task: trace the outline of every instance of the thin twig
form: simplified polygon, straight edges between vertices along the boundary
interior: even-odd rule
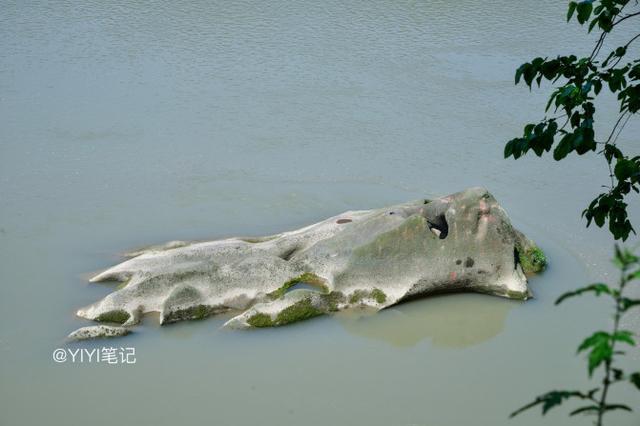
[[[608,392],[611,382],[611,374],[612,358],[605,360],[605,376],[603,380],[603,389],[600,400],[598,404],[598,416],[596,424],[598,426],[602,426],[602,421],[607,405],[607,398]],[[620,289],[615,299],[615,311],[614,322],[611,346],[611,350],[612,354],[615,353],[615,345],[616,341],[614,337],[618,332],[620,317],[621,315],[620,304],[622,296],[622,290],[624,289],[626,277],[627,265],[622,266],[620,282]]]
[[[631,117],[631,114],[629,114],[624,122],[618,131],[612,143],[614,145],[616,144],[617,140],[621,133],[624,128]]]
[[[623,47],[626,50],[631,44],[634,41],[640,37],[640,33],[639,33],[626,43]],[[622,60],[623,56],[619,56],[615,63],[610,66],[609,69],[612,69],[616,67],[621,60]]]
[[[606,37],[607,33],[603,31],[600,36],[592,52],[589,57],[589,62],[593,61],[598,54],[603,44]]]
[[[612,24],[612,27],[617,25],[627,19],[635,16],[639,16],[640,15],[640,11],[630,14],[626,15],[616,22]]]
[[[614,134],[616,129],[624,117],[627,113],[626,111],[621,114],[613,127],[609,136],[605,142],[605,144],[609,144]]]

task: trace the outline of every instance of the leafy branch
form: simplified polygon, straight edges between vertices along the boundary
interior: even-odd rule
[[[626,240],[635,230],[628,218],[627,199],[633,191],[640,194],[640,156],[626,155],[616,144],[619,136],[631,118],[640,111],[640,59],[627,59],[629,47],[640,38],[640,33],[630,36],[626,43],[613,49],[603,60],[599,58],[607,37],[615,28],[640,16],[640,10],[628,10],[639,7],[638,0],[584,0],[568,2],[567,22],[575,18],[580,25],[588,25],[588,33],[598,28],[601,33],[590,55],[579,59],[576,55],[536,58],[520,66],[515,73],[516,86],[522,81],[531,89],[542,84],[543,80],[550,81],[554,87],[545,108],[545,117],[538,122],[525,125],[523,135],[507,142],[504,148],[504,157],[517,159],[531,151],[539,157],[553,150],[553,159],[560,162],[570,154],[584,155],[593,152],[604,157],[609,171],[610,184],[581,212],[589,227],[594,222],[599,228],[608,223],[609,230],[615,240]],[[630,310],[640,306],[640,299],[629,298],[623,291],[629,284],[640,279],[640,260],[634,253],[616,246],[614,262],[620,270],[620,279],[616,287],[599,282],[566,293],[559,297],[556,304],[587,294],[609,298],[615,307],[612,329],[608,331],[597,331],[582,341],[577,350],[578,354],[586,354],[588,374],[590,378],[597,372],[603,373],[600,385],[585,392],[577,390],[554,390],[538,396],[535,400],[513,412],[512,417],[539,405],[542,409],[542,414],[569,401],[579,401],[584,404],[570,411],[570,416],[581,414],[596,416],[596,426],[602,426],[604,415],[615,410],[632,411],[628,405],[609,403],[609,390],[615,384],[626,382],[640,390],[640,372],[626,373],[616,365],[616,357],[625,354],[620,348],[626,345],[635,346],[634,333],[620,328],[620,318]],[[616,96],[619,104],[618,118],[604,139],[596,133],[594,125],[596,118],[595,99],[605,89]]]
[[[628,250],[616,246],[614,262],[620,270],[620,278],[616,287],[612,287],[604,283],[598,283],[565,293],[556,300],[556,305],[574,297],[589,294],[597,296],[605,296],[611,299],[615,308],[612,328],[611,332],[603,331],[597,331],[582,341],[578,348],[577,353],[587,353],[589,378],[598,370],[602,369],[603,374],[600,386],[585,392],[574,390],[554,390],[538,396],[534,401],[525,405],[512,413],[511,418],[536,406],[541,406],[543,416],[551,409],[561,405],[565,402],[571,400],[587,401],[587,405],[581,406],[570,412],[570,416],[581,414],[596,416],[596,425],[601,426],[605,413],[616,410],[632,411],[631,407],[623,404],[613,404],[608,402],[609,391],[612,385],[619,383],[628,382],[640,391],[640,371],[628,374],[621,369],[615,366],[615,356],[624,354],[617,348],[621,345],[635,346],[634,332],[620,329],[620,320],[624,314],[633,308],[640,307],[640,299],[632,299],[625,296],[624,291],[630,283],[640,280],[640,258]]]
[[[521,65],[515,72],[515,83],[524,82],[531,90],[534,85],[540,86],[545,79],[556,85],[551,94],[545,109],[545,114],[553,110],[555,115],[547,117],[537,123],[529,123],[524,128],[523,135],[507,142],[504,149],[504,157],[517,159],[531,151],[539,157],[553,149],[553,160],[560,161],[573,152],[580,156],[594,151],[606,160],[609,171],[610,184],[605,186],[607,190],[596,197],[582,213],[589,227],[594,222],[599,228],[607,224],[615,240],[626,240],[635,230],[628,218],[626,198],[633,192],[640,193],[640,156],[628,156],[616,145],[617,139],[631,117],[640,112],[640,59],[624,61],[631,44],[640,38],[640,33],[633,36],[625,44],[614,49],[601,62],[598,58],[608,34],[621,23],[640,16],[640,11],[625,12],[625,7],[638,7],[638,1],[624,0],[585,0],[580,2],[570,1],[566,20],[576,19],[580,25],[588,24],[589,33],[596,27],[602,31],[590,57],[560,56],[552,59],[539,57]],[[597,137],[594,126],[596,109],[594,100],[605,88],[617,97],[619,104],[619,117],[605,139]],[[560,118],[567,119],[561,127],[557,122]]]

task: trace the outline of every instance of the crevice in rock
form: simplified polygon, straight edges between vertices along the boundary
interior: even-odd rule
[[[258,237],[239,237],[238,239],[247,243],[255,244],[265,242],[267,242],[275,239],[278,238],[278,235],[272,235],[274,236]]]
[[[294,247],[289,249],[280,254],[279,255],[280,258],[286,261],[289,261],[295,254],[299,249],[300,248],[296,246]]]
[[[448,234],[448,224],[444,214],[440,214],[434,218],[428,219],[427,220],[428,225],[430,230],[441,239],[445,239]]]

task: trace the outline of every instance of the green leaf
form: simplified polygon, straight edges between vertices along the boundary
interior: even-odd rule
[[[584,293],[593,292],[596,296],[600,296],[602,294],[613,294],[612,289],[609,288],[607,284],[601,283],[596,283],[573,291],[567,292],[560,296],[555,302],[556,306],[565,300],[569,298],[584,294]]]
[[[567,18],[567,22],[570,21],[570,20],[573,15],[575,11],[577,6],[577,2],[573,1],[571,1],[568,6]]]
[[[623,181],[639,173],[640,173],[640,165],[632,160],[622,158],[617,160],[614,170],[614,174],[618,180]]]
[[[614,381],[619,381],[623,379],[624,378],[624,374],[623,370],[615,368],[610,369],[613,373],[613,377]]]
[[[558,91],[555,91],[550,97],[547,104],[546,103],[545,111],[548,111],[553,102],[559,94]]]
[[[612,336],[613,340],[621,342],[626,343],[632,346],[635,346],[635,342],[633,338],[633,333],[630,331],[625,330],[621,330],[617,332]]]
[[[596,368],[600,366],[603,362],[611,360],[613,353],[613,349],[611,345],[612,337],[608,332],[599,331],[584,340],[578,348],[577,352],[579,353],[588,349],[592,348],[588,356],[588,366],[589,376],[591,376]]]
[[[570,133],[566,133],[562,138],[559,143],[554,150],[553,156],[555,161],[559,161],[566,157],[573,149],[574,134]]]
[[[541,72],[544,77],[548,80],[552,80],[560,74],[560,70],[561,64],[558,59],[549,61],[543,63],[541,67]]]
[[[626,405],[622,404],[608,404],[603,407],[604,411],[621,410],[627,411],[629,412],[633,411],[631,408]]]
[[[625,298],[621,298],[620,303],[621,307],[620,308],[622,312],[624,312],[632,308],[633,307],[640,306],[640,299],[632,299],[624,297]]]
[[[616,48],[615,53],[614,51],[615,56],[620,57],[624,56],[626,54],[627,50],[626,46],[623,46]]]
[[[640,261],[640,259],[632,253],[629,249],[621,248],[616,244],[614,247],[615,252],[614,259],[614,263],[620,268],[627,267]]]
[[[539,396],[531,403],[527,404],[510,414],[510,417],[514,417],[523,412],[538,405],[542,405],[542,414],[544,415],[551,409],[562,404],[566,400],[572,398],[589,399],[589,397],[581,392],[577,391],[552,391]]]
[[[629,377],[630,382],[639,390],[640,390],[640,372],[636,372],[632,374]]]
[[[523,68],[524,64],[523,64],[516,70],[515,77],[515,84],[516,86],[519,82],[523,72]]]
[[[580,2],[577,6],[577,17],[578,21],[581,25],[585,23],[589,18],[592,12],[593,8],[592,2],[588,0]]]
[[[610,144],[606,144],[604,148],[604,155],[608,162],[611,162],[613,158],[619,159],[624,157],[621,151],[614,145]]]
[[[598,95],[600,92],[602,88],[602,81],[598,79],[596,80],[594,80],[593,83],[595,95]]]
[[[591,412],[597,412],[600,408],[596,405],[590,405],[588,406],[584,406],[572,411],[569,415],[572,416],[579,414],[588,414]]]
[[[640,269],[637,270],[627,275],[627,281],[631,281],[635,280],[640,279]]]
[[[594,333],[583,341],[578,348],[577,353],[582,352],[590,347],[594,347],[599,345],[603,343],[608,343],[610,339],[610,334],[603,331],[599,331]]]
[[[510,140],[505,146],[504,151],[504,157],[505,159],[513,155],[513,150],[514,140]]]
[[[534,130],[535,126],[533,123],[528,123],[524,128],[524,135],[526,136],[530,136],[531,132]]]

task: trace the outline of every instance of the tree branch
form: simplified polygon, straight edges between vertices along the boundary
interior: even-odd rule
[[[613,22],[612,27],[617,25],[627,19],[635,16],[639,16],[640,15],[640,11],[630,14],[626,15],[614,23]]]

